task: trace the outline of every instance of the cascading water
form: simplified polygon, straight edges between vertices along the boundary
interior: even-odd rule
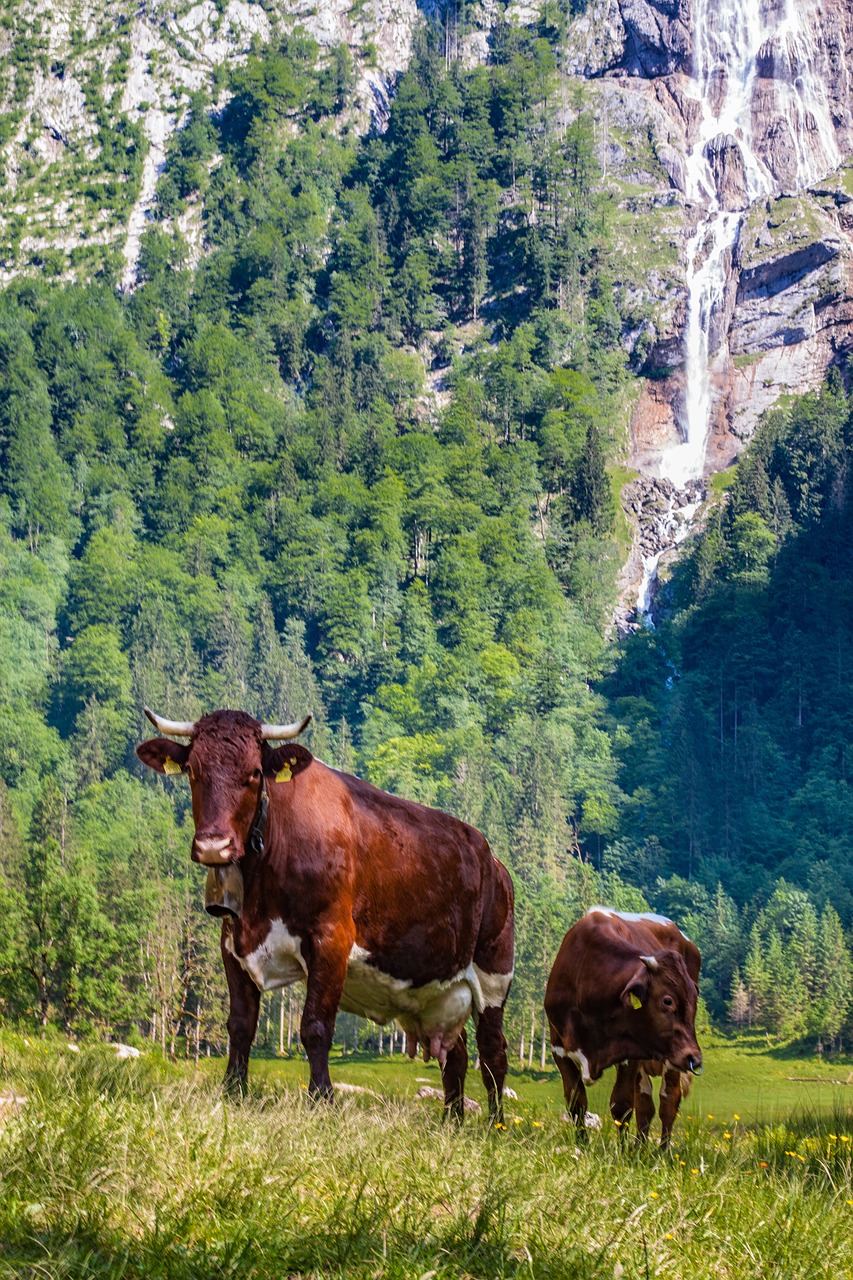
[[[668,540],[658,551],[643,557],[644,571],[637,598],[636,616],[649,623],[651,599],[662,551],[686,537],[695,506],[695,486],[685,487],[702,476],[712,414],[714,363],[726,359],[725,346],[712,350],[715,317],[722,311],[731,259],[745,210],[757,199],[804,188],[839,165],[841,160],[825,90],[826,77],[816,73],[821,55],[805,15],[819,0],[694,0],[693,95],[700,105],[698,130],[686,160],[686,201],[701,211],[695,232],[688,241],[686,271],[688,301],[685,340],[685,406],[682,442],[663,452],[659,474],[683,493],[671,502]],[[772,64],[774,71],[770,84],[780,133],[791,140],[773,158],[758,153],[753,137],[753,104],[760,63]],[[732,171],[736,180],[726,182],[719,156],[736,156]]]
[[[771,189],[772,181],[752,146],[752,101],[758,54],[766,39],[758,0],[734,0],[721,6],[717,0],[696,0],[693,87],[701,108],[699,130],[686,162],[686,191],[688,203],[706,209],[688,246],[687,263],[686,395],[685,440],[664,454],[661,472],[681,487],[688,478],[701,476],[710,423],[711,397],[710,340],[714,316],[724,298],[727,273],[727,255],[737,241],[741,211],[724,207],[709,156],[730,140],[738,147],[743,166],[743,190],[736,202],[741,209]]]

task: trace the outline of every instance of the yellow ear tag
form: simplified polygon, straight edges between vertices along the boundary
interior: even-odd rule
[[[631,992],[629,997],[632,1007],[636,1010],[642,1008],[642,1002],[635,992]]]
[[[290,781],[293,775],[289,764],[285,763],[279,771],[274,776],[274,780],[277,782],[286,782]]]
[[[171,757],[167,756],[164,761],[164,772],[168,775],[178,775],[182,773],[182,767],[174,760]]]

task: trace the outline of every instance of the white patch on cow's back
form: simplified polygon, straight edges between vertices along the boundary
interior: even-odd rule
[[[573,1062],[580,1072],[584,1085],[590,1085],[594,1083],[590,1073],[590,1068],[588,1060],[584,1054],[579,1050],[567,1050],[561,1046],[556,1045],[552,1045],[552,1052],[555,1057],[560,1057],[565,1058]]]
[[[244,957],[235,954],[230,933],[226,935],[225,947],[237,960],[261,991],[277,989],[307,979],[307,968],[301,949],[301,938],[291,934],[281,919],[272,919],[267,937],[256,949]]]
[[[687,936],[672,920],[662,915],[650,912],[644,913],[636,913],[619,911],[613,908],[597,905],[589,908],[585,915],[596,913],[619,918],[629,922],[641,922],[646,921],[663,925],[673,925],[686,938]]]

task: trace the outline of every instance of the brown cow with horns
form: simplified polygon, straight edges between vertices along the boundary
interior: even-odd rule
[[[698,948],[668,918],[650,913],[626,913],[595,905],[566,934],[547,982],[545,1007],[551,1029],[552,1051],[561,1073],[568,1109],[578,1125],[583,1126],[586,1110],[586,1086],[598,1079],[608,1066],[620,1064],[609,1106],[614,1119],[625,1126],[634,1113],[639,1134],[645,1138],[654,1112],[649,1075],[662,1075],[661,1099],[662,1145],[666,1147],[681,1098],[689,1087],[689,1074],[702,1071],[702,1055],[694,1033],[701,959]]]
[[[146,740],[136,749],[141,762],[162,773],[189,777],[195,830],[191,857],[211,869],[207,909],[223,916],[221,947],[230,996],[227,1083],[243,1088],[258,1019],[261,992],[302,981],[307,987],[300,1035],[310,1064],[310,1095],[331,1097],[328,1057],[338,1008],[384,1023],[396,1019],[405,1032],[410,1057],[421,1047],[441,1063],[446,1110],[461,1120],[467,1059],[465,1022],[472,1014],[491,1120],[500,1122],[507,1061],[502,1015],[513,974],[513,892],[509,875],[477,830],[448,814],[384,793],[368,783],[324,765],[293,740],[311,720],[280,726],[262,724],[243,712],[222,709],[193,722],[169,722],[144,709],[163,736]]]

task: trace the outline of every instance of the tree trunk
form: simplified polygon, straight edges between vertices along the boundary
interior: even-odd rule
[[[535,1020],[536,1010],[535,1005],[531,1005],[531,1015],[528,1058],[528,1069],[532,1069],[532,1065],[535,1037]]]
[[[547,1018],[543,1011],[542,1032],[541,1051],[540,1068],[544,1071],[546,1064],[547,1042]]]

